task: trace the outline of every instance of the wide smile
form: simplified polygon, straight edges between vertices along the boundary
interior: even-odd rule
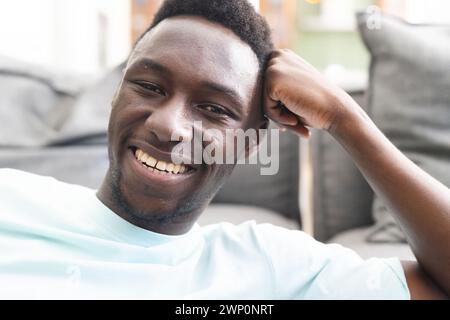
[[[132,166],[137,175],[145,180],[149,180],[161,183],[178,183],[182,180],[186,179],[193,175],[198,170],[192,166],[181,164],[173,164],[165,155],[164,159],[155,152],[151,152],[147,147],[145,151],[137,146],[133,146],[129,148],[128,156],[132,162]]]

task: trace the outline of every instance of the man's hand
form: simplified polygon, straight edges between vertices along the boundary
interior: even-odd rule
[[[273,51],[268,64],[265,80],[265,98],[264,105],[266,114],[278,124],[291,129],[303,136],[308,137],[309,133],[308,127],[327,130],[332,130],[354,104],[348,94],[326,79],[323,75],[307,62],[290,50],[285,49]]]
[[[278,50],[272,53],[265,76],[265,110],[267,115],[278,124],[291,129],[304,136],[309,136],[309,127],[327,130],[347,151],[375,192],[390,208],[405,234],[420,266],[411,267],[411,264],[405,264],[405,272],[412,297],[427,298],[443,297],[439,287],[450,297],[450,190],[445,186],[418,167],[406,157],[387,139],[366,114],[350,96],[329,81],[310,65],[291,51],[285,50]],[[431,285],[428,276],[437,286]]]

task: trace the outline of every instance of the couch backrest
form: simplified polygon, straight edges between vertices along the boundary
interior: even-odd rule
[[[299,138],[294,134],[290,132],[279,132],[279,151],[269,147],[271,157],[278,154],[279,158],[278,170],[276,174],[272,175],[261,175],[261,164],[241,165],[237,165],[231,177],[225,184],[216,196],[213,202],[222,203],[246,204],[264,208],[277,212],[290,219],[296,221],[300,224],[299,191]],[[267,139],[262,142],[267,144]],[[271,125],[269,130],[275,127]]]
[[[325,241],[340,232],[372,223],[371,209],[373,198],[373,191],[341,145],[336,142],[327,132],[314,130],[310,141],[309,148],[311,153],[312,181],[310,198],[312,210],[312,232],[315,238],[321,241]],[[364,108],[365,104],[365,96],[363,91],[349,92],[355,100]]]

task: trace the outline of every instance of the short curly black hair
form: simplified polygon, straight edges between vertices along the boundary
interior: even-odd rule
[[[246,0],[165,0],[157,12],[151,25],[140,37],[136,43],[137,43],[143,38],[145,34],[165,19],[176,16],[184,15],[199,16],[220,24],[233,31],[238,37],[249,45],[255,53],[258,59],[261,68],[263,68],[273,48],[270,29],[265,19],[257,13],[251,4]]]

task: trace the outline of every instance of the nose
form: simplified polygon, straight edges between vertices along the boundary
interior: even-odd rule
[[[183,100],[174,98],[162,105],[155,108],[146,120],[145,125],[149,132],[151,132],[159,141],[164,143],[171,142],[190,141],[192,138],[192,126],[186,112],[186,104]]]

